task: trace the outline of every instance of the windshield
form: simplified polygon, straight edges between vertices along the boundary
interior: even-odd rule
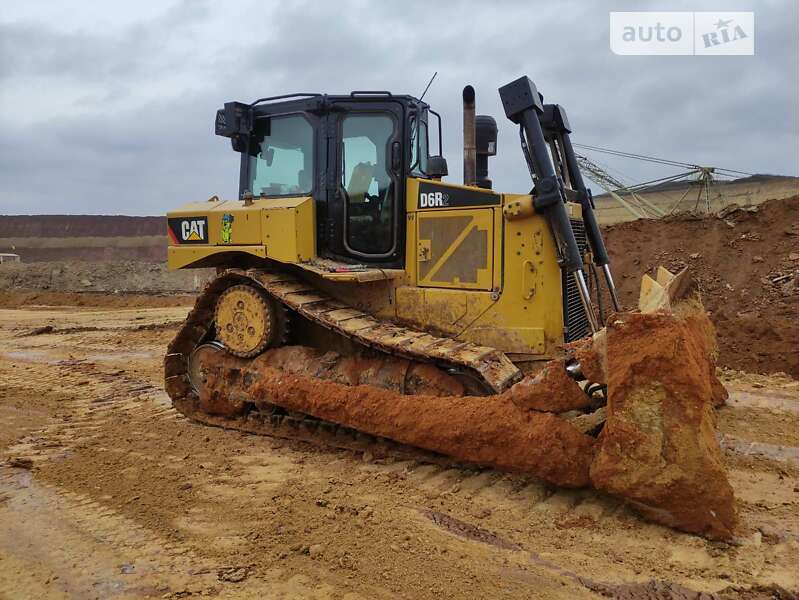
[[[248,188],[255,196],[269,196],[304,195],[312,193],[313,181],[313,126],[301,115],[289,115],[257,120],[252,143],[256,144],[250,158]]]

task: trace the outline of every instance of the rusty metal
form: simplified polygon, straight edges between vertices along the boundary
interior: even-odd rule
[[[471,85],[467,85],[463,90],[463,184],[471,186],[476,185],[477,178],[476,171],[477,154],[476,149],[475,98],[475,90]]]

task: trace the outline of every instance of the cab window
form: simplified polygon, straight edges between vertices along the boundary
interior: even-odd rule
[[[395,242],[395,196],[394,186],[390,168],[390,147],[394,132],[394,120],[388,114],[356,113],[345,116],[342,122],[341,163],[340,183],[346,197],[346,245],[354,251],[368,255],[387,254],[393,250]]]
[[[427,123],[418,120],[412,116],[410,129],[411,133],[411,174],[418,177],[426,176],[429,152],[428,147],[428,132]]]
[[[313,153],[314,139],[313,128],[303,115],[296,114],[259,119],[256,123],[251,149],[248,188],[255,196],[309,195],[313,186]]]

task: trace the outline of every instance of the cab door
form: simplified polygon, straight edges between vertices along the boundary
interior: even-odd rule
[[[326,234],[329,249],[333,255],[366,263],[401,267],[404,255],[404,173],[406,159],[402,151],[404,131],[403,107],[399,102],[370,100],[365,101],[354,98],[351,102],[335,102],[329,117],[336,133],[333,144],[328,143],[328,221]]]

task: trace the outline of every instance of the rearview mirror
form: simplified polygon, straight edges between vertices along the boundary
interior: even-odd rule
[[[448,175],[448,171],[447,162],[445,158],[441,156],[430,156],[428,159],[427,170],[427,174],[434,179],[440,179],[443,177]]]

